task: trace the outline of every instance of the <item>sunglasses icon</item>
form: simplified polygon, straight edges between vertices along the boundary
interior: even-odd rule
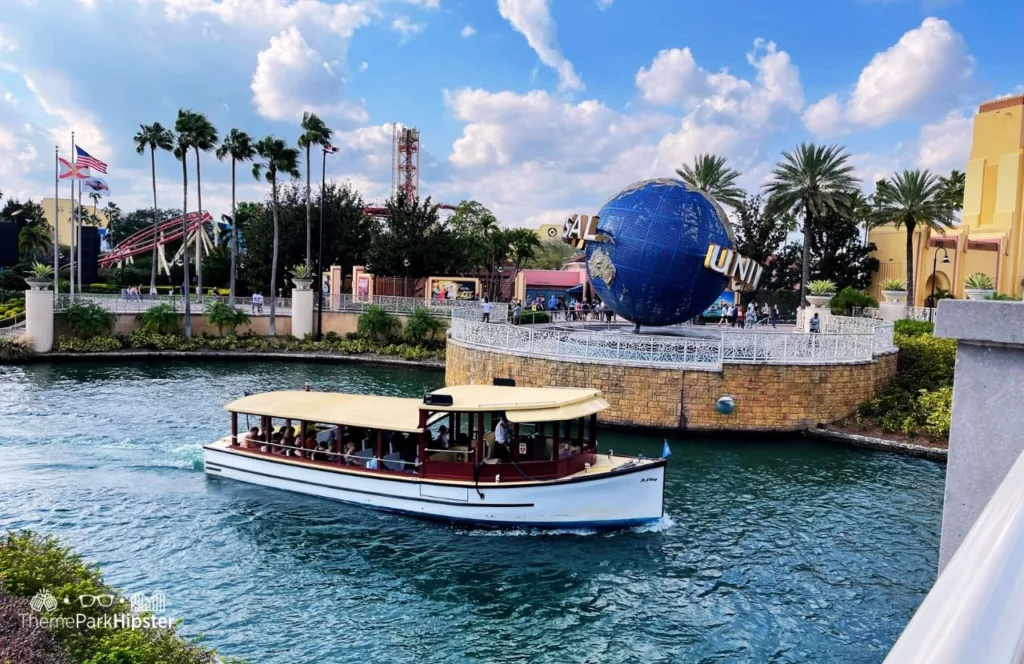
[[[107,595],[80,595],[79,598],[80,603],[83,608],[87,608],[97,606],[108,608],[114,605],[116,598],[114,595],[105,594]]]

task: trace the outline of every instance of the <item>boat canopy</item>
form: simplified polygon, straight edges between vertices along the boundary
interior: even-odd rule
[[[554,414],[548,417],[545,411],[558,411],[569,406],[597,401],[591,407],[596,409],[568,415],[569,418],[595,413],[609,406],[600,397],[602,391],[594,389],[543,387],[526,387],[483,385],[463,385],[446,387],[435,391],[431,394],[451,396],[452,405],[426,404],[419,405],[421,409],[433,411],[486,412],[505,411],[511,421],[548,421],[566,419]],[[528,411],[534,415],[528,417],[512,416],[516,411]]]
[[[421,403],[420,399],[322,392],[290,391],[273,391],[243,397],[226,405],[225,410],[238,413],[329,424],[335,424],[408,433],[417,433],[422,431],[419,423]]]
[[[609,407],[608,402],[601,398],[597,397],[593,399],[557,407],[517,410],[510,410],[506,412],[508,420],[513,423],[530,423],[556,421],[566,421],[595,414]]]

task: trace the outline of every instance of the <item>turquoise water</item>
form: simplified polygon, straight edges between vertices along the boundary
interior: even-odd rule
[[[751,438],[747,440],[675,439],[666,481],[666,520],[652,527],[609,534],[465,530],[205,476],[201,471],[201,444],[224,435],[230,423],[221,405],[246,391],[301,387],[308,380],[315,388],[415,396],[442,383],[442,373],[339,365],[214,363],[196,365],[154,363],[42,365],[0,370],[0,529],[28,527],[59,536],[104,569],[108,580],[129,592],[165,592],[168,615],[182,619],[185,634],[200,635],[222,652],[257,662],[880,662],[934,580],[939,532],[944,467],[930,462],[803,441]],[[602,445],[620,452],[660,454],[662,437],[602,432]]]

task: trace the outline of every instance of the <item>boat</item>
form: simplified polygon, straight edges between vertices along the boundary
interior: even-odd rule
[[[602,529],[629,527],[653,522],[663,518],[665,460],[599,451],[597,414],[609,406],[597,389],[519,387],[512,385],[467,385],[446,387],[424,395],[422,399],[309,391],[275,391],[244,396],[224,406],[231,419],[231,435],[204,446],[205,472],[210,475],[420,517],[478,526],[539,528]]]

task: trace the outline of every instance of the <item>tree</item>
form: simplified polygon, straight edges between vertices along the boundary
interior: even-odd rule
[[[187,243],[187,234],[188,230],[187,217],[188,208],[187,203],[188,180],[187,173],[187,159],[194,140],[193,136],[197,120],[197,114],[189,110],[179,109],[175,124],[175,129],[177,133],[177,142],[173,152],[175,157],[181,161],[183,182],[182,233],[182,242]],[[190,338],[192,333],[191,320],[189,266],[189,256],[186,244],[182,248],[183,275],[184,327],[184,334],[186,338]]]
[[[116,246],[130,236],[140,231],[153,227],[155,222],[158,226],[182,215],[178,209],[166,209],[158,208],[155,213],[148,209],[140,209],[125,213],[114,203],[110,202],[103,208],[108,221],[107,227],[111,245]]]
[[[736,249],[740,255],[751,259],[765,267],[768,258],[777,253],[785,241],[789,232],[795,230],[796,222],[792,214],[788,211],[779,216],[767,215],[764,209],[764,196],[758,194],[746,198],[736,209],[738,221],[735,225]]]
[[[153,198],[153,217],[154,239],[159,222],[155,170],[155,153],[157,149],[164,151],[171,151],[174,147],[175,135],[168,129],[163,127],[158,121],[150,125],[140,125],[140,131],[135,135],[134,140],[137,153],[143,155],[148,147],[150,152],[151,162],[151,178]],[[156,285],[157,257],[157,244],[154,240],[150,282],[151,291]],[[108,220],[108,229],[110,225]]]
[[[685,164],[680,168],[676,170],[677,175],[687,184],[708,194],[719,202],[735,209],[743,204],[747,193],[734,182],[741,174],[726,165],[726,158],[711,154],[700,154],[695,157],[693,165]]]
[[[523,267],[533,269],[560,270],[577,254],[576,250],[558,238],[549,238],[541,241],[534,254],[533,258],[525,262]]]
[[[874,197],[875,202],[874,219],[876,224],[893,223],[898,230],[902,226],[906,232],[906,282],[908,303],[913,307],[914,300],[913,237],[917,227],[925,227],[938,233],[954,225],[956,221],[954,207],[949,198],[949,191],[939,179],[928,170],[906,170],[880,182]]]
[[[28,225],[40,225],[46,228],[50,228],[41,205],[31,201],[27,201],[23,204],[17,199],[10,199],[9,197],[0,213],[0,220],[7,220],[16,223],[20,230]]]
[[[202,272],[204,245],[202,241],[205,237],[205,233],[201,220],[203,212],[201,194],[201,181],[200,152],[209,152],[215,148],[219,139],[216,129],[203,113],[195,113],[191,125],[191,145],[194,151],[196,166],[196,185],[198,212],[200,216],[200,225],[197,232],[196,256],[197,286],[201,293],[203,285]]]
[[[825,147],[803,142],[794,152],[783,152],[783,161],[773,169],[772,179],[764,188],[769,197],[765,207],[766,214],[779,217],[787,212],[802,216],[803,224],[803,243],[800,291],[800,302],[806,306],[806,291],[810,278],[810,245],[811,231],[816,217],[846,209],[850,196],[857,189],[852,167],[848,163],[848,157],[843,147],[836,145]]]
[[[400,191],[385,204],[389,215],[385,222],[378,224],[373,228],[372,239],[367,254],[367,266],[373,274],[385,276],[405,276],[417,278],[446,273],[449,262],[445,255],[450,246],[451,234],[439,218],[438,205],[432,203],[430,199],[408,198],[404,191]]]
[[[942,188],[942,196],[946,203],[956,211],[962,210],[963,206],[966,180],[965,175],[962,171],[956,170],[952,170],[949,176],[945,176],[938,179],[939,183]]]
[[[524,228],[513,228],[506,231],[506,240],[508,244],[508,257],[512,264],[516,274],[526,262],[534,258],[540,246],[540,240],[535,231]]]
[[[311,149],[312,145],[327,146],[333,132],[326,125],[316,114],[309,112],[304,112],[301,124],[303,132],[298,139],[298,146],[306,150],[306,190],[305,194],[306,210],[306,246],[305,265],[311,265],[311,222],[312,214],[310,189],[311,191]]]
[[[298,168],[299,151],[290,147],[282,140],[269,135],[257,143],[255,147],[260,160],[254,163],[252,170],[254,178],[259,182],[264,175],[271,185],[271,193],[273,224],[273,244],[271,264],[269,335],[276,336],[276,299],[274,289],[277,279],[279,236],[278,203],[278,174],[283,173],[294,178],[300,176]]]
[[[232,198],[230,275],[229,288],[229,304],[233,305],[235,300],[236,280],[236,268],[238,249],[238,243],[236,189],[236,166],[238,162],[252,160],[256,153],[251,137],[245,132],[232,128],[216,152],[216,157],[222,161],[229,156],[231,160],[231,176]]]
[[[817,219],[811,230],[811,280],[828,279],[833,281],[840,290],[849,287],[860,291],[868,287],[872,274],[878,270],[879,260],[871,255],[876,247],[872,242],[865,246],[862,240],[861,223],[867,220],[868,210],[852,208],[838,212],[829,212]]]
[[[45,257],[52,247],[52,240],[50,234],[44,226],[37,224],[23,226],[18,235],[18,249],[23,259],[27,259],[33,261],[39,261]]]

